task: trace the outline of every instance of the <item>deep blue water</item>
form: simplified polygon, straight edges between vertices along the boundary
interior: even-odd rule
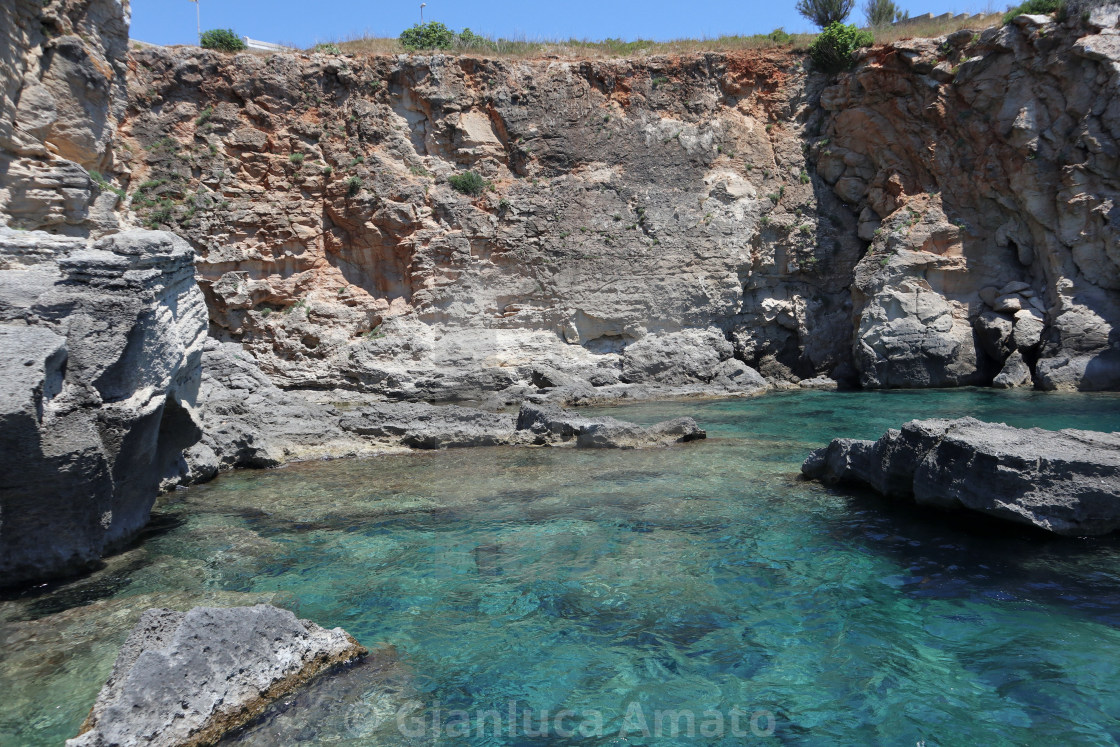
[[[845,393],[796,392],[748,400],[633,405],[599,410],[643,423],[689,413],[710,431],[708,441],[654,450],[479,449],[293,465],[279,470],[239,473],[167,497],[158,508],[154,529],[139,547],[112,559],[103,571],[37,595],[0,603],[0,744],[54,744],[76,732],[132,623],[144,607],[275,601],[327,627],[342,626],[367,645],[387,644],[366,662],[293,698],[239,738],[249,744],[648,744],[1116,744],[1120,736],[1120,540],[1052,538],[894,503],[865,494],[834,492],[795,479],[807,451],[837,436],[873,437],[914,417],[967,415],[1023,426],[1120,430],[1120,396],[954,390]],[[537,736],[545,710],[548,734]]]

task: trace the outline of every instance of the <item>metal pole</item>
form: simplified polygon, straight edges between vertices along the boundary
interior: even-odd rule
[[[200,0],[195,0],[196,8],[196,19],[198,42],[201,46],[201,36],[200,13]]]
[[[423,10],[425,6],[426,8],[426,3],[421,3],[420,6],[420,21],[422,26],[424,22],[423,17]]]

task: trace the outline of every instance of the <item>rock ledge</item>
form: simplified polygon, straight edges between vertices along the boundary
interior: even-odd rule
[[[889,498],[911,498],[919,504],[977,511],[1001,519],[1069,536],[1103,535],[1120,529],[1120,434],[1077,430],[1048,431],[1036,428],[1024,429],[965,418],[954,420],[939,419],[910,421],[899,430],[890,429],[878,441],[835,439],[827,447],[814,451],[801,467],[804,476],[830,484],[852,484],[868,487]]]

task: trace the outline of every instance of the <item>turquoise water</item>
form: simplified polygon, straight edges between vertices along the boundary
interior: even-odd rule
[[[273,601],[325,626],[342,626],[377,651],[368,661],[287,701],[235,740],[248,744],[640,745],[645,744],[1116,744],[1120,737],[1120,540],[1055,539],[898,505],[868,495],[837,493],[795,479],[806,452],[835,436],[874,437],[912,417],[973,415],[1010,424],[1120,430],[1120,397],[959,390],[927,392],[778,394],[754,400],[645,404],[600,410],[642,423],[689,413],[710,431],[708,441],[655,450],[477,449],[296,465],[276,470],[235,474],[164,498],[145,541],[86,578],[0,603],[0,744],[55,744],[76,732],[130,626],[145,607]]]

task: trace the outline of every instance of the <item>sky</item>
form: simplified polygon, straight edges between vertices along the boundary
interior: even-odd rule
[[[606,38],[667,40],[764,33],[780,26],[791,32],[816,30],[795,11],[795,0],[698,0],[672,2],[665,0],[521,0],[428,0],[423,19],[441,21],[456,31],[466,27],[479,34],[514,39],[601,39]],[[198,0],[202,29],[233,28],[238,35],[305,48],[319,42],[336,41],[363,35],[393,37],[420,20],[420,2],[358,0]],[[155,44],[196,44],[196,4],[188,0],[132,0],[132,38]],[[1003,11],[1007,5],[986,0],[901,0],[898,4],[913,15],[926,13]],[[863,24],[862,0],[858,0],[850,21]]]

